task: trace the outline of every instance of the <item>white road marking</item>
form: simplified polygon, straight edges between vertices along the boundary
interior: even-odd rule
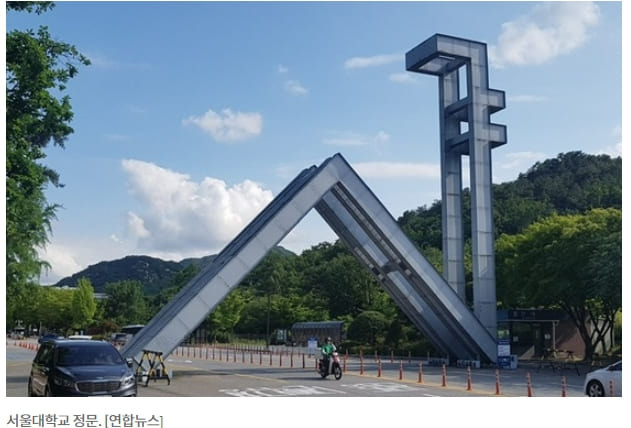
[[[258,396],[262,397],[266,396],[270,397],[277,396],[306,396],[328,394],[346,394],[344,391],[315,386],[291,385],[275,388],[268,387],[252,388],[247,388],[243,390],[237,389],[222,389],[218,391],[230,396],[243,397],[253,397]]]
[[[365,383],[363,384],[347,384],[341,385],[344,387],[366,391],[375,391],[383,393],[396,392],[401,392],[414,391],[419,389],[404,384],[392,383]]]

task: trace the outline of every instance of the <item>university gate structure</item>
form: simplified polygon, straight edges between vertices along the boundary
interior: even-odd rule
[[[497,361],[495,275],[491,188],[491,149],[506,142],[506,127],[490,123],[490,115],[504,107],[504,92],[488,88],[488,68],[486,45],[478,42],[436,34],[406,53],[406,70],[438,76],[439,80],[444,274],[440,274],[424,257],[398,226],[395,220],[341,154],[336,154],[319,165],[306,168],[278,194],[270,204],[217,255],[211,264],[198,273],[120,352],[139,361],[144,349],[169,355],[240,282],[304,217],[310,210],[315,209],[364,266],[369,269],[417,328],[450,359],[475,360],[493,363]],[[464,241],[462,221],[462,171],[461,157],[468,154],[470,167],[474,303],[472,311],[465,302]]]

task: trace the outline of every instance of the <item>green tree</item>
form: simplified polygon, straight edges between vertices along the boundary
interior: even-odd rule
[[[391,324],[382,313],[375,311],[364,311],[355,318],[348,327],[347,334],[348,339],[375,346],[380,342],[383,342],[386,328]]]
[[[73,327],[77,329],[85,329],[93,320],[97,307],[94,295],[94,290],[89,279],[85,278],[78,279],[78,285],[76,291],[74,289],[71,306],[71,314]]]
[[[65,332],[72,328],[72,319],[71,315],[72,311],[73,290],[56,288],[48,285],[48,287],[38,287],[36,294],[36,304],[30,311],[35,318],[30,321],[39,324],[43,330]]]
[[[114,321],[120,325],[143,323],[148,319],[148,314],[146,298],[142,291],[142,284],[138,281],[126,281],[105,284],[105,291],[108,296],[105,309],[105,317]]]
[[[246,290],[235,289],[210,313],[209,317],[211,328],[213,332],[214,340],[217,340],[217,336],[228,338],[234,334],[234,329],[241,319],[242,314],[250,294]]]
[[[49,267],[48,263],[40,259],[37,250],[47,243],[52,221],[58,205],[48,203],[43,192],[47,185],[61,186],[58,173],[41,163],[46,156],[45,149],[50,142],[63,148],[66,140],[73,130],[69,125],[73,117],[69,96],[64,94],[67,82],[77,74],[79,65],[89,65],[89,60],[78,52],[74,46],[53,39],[45,26],[37,30],[9,31],[6,36],[6,280],[7,324],[11,326],[22,313],[21,304],[34,294],[34,286],[43,268]],[[6,2],[6,12],[33,12],[40,14],[55,6],[50,2]]]
[[[585,345],[584,356],[591,359],[596,343],[604,343],[604,336],[612,332],[616,315],[622,308],[621,273],[621,244],[622,218],[620,209],[592,209],[583,215],[553,216],[529,226],[522,234],[501,236],[497,243],[498,296],[506,305],[516,307],[524,306],[546,308],[560,308],[568,314],[578,329]]]

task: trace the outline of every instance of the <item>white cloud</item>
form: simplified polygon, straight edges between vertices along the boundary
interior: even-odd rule
[[[611,157],[621,157],[622,155],[622,142],[620,142],[612,146],[609,146],[599,152],[598,154],[606,154],[610,156]]]
[[[353,164],[353,167],[361,177],[366,178],[429,178],[434,179],[440,177],[440,166],[433,164],[411,163],[383,162],[365,162]]]
[[[419,83],[419,82],[418,78],[414,77],[411,72],[401,72],[397,73],[393,73],[389,75],[389,80],[395,82],[399,83],[410,84],[410,83],[415,84]]]
[[[543,63],[556,57],[570,52],[582,45],[588,38],[588,29],[599,22],[599,8],[594,2],[551,2],[536,5],[529,14],[502,24],[502,32],[499,37],[497,45],[489,46],[489,58],[493,66],[500,68],[511,65],[535,65]]]
[[[288,68],[281,64],[279,64],[277,68],[277,72],[281,74],[287,73],[289,70]]]
[[[338,146],[363,146],[378,143],[383,143],[390,140],[390,135],[383,131],[379,131],[375,136],[368,136],[350,132],[335,132],[333,136],[323,139],[323,144]]]
[[[262,116],[258,113],[252,113],[234,112],[229,108],[224,110],[219,114],[210,109],[202,116],[192,116],[182,121],[183,125],[195,125],[213,137],[216,141],[223,142],[239,141],[260,135],[262,131]]]
[[[76,260],[72,250],[62,245],[48,244],[45,249],[39,249],[40,257],[51,265],[52,269],[48,271],[42,271],[40,278],[40,282],[43,284],[54,284],[63,278],[71,275],[79,271],[83,268],[80,263]]]
[[[285,83],[285,90],[292,94],[297,95],[304,95],[308,93],[308,90],[301,85],[298,81],[291,80],[286,82]]]
[[[611,136],[617,141],[611,146],[609,146],[598,152],[598,154],[606,154],[612,157],[617,157],[622,156],[622,129],[621,125],[616,125],[611,132]]]
[[[390,54],[386,55],[380,55],[369,57],[354,57],[349,59],[344,62],[344,68],[348,69],[361,68],[373,67],[378,66],[389,64],[396,62],[404,62],[404,55],[400,54]]]
[[[258,183],[248,180],[230,187],[221,179],[206,177],[199,183],[191,180],[189,176],[163,168],[151,163],[130,159],[122,161],[122,168],[128,175],[131,192],[142,205],[142,213],[132,212],[128,213],[128,232],[138,240],[138,248],[146,253],[157,255],[187,256],[217,252],[249,223],[273,198],[271,191],[262,188]]]

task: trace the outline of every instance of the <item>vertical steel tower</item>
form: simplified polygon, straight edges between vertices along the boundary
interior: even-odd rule
[[[442,218],[444,277],[461,299],[465,300],[464,243],[462,213],[462,155],[469,155],[471,196],[471,216],[474,314],[495,338],[497,329],[494,248],[494,236],[492,210],[492,188],[491,149],[506,143],[506,126],[490,123],[490,115],[506,107],[504,91],[490,89],[488,85],[488,65],[486,44],[440,34],[436,34],[406,53],[406,67],[408,71],[439,76],[439,103],[441,155]]]

